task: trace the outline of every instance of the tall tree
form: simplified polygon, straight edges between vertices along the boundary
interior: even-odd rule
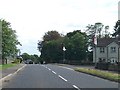
[[[14,30],[12,30],[10,23],[4,20],[0,20],[1,23],[2,21],[2,52],[3,64],[5,59],[8,60],[6,58],[10,56],[15,57],[16,56],[18,52],[17,45],[21,45],[19,41],[17,39],[16,31]]]
[[[44,60],[46,60],[46,62],[57,62],[61,59],[62,55],[61,52],[62,50],[62,46],[61,48],[62,44],[61,44],[63,40],[61,39],[64,38],[60,35],[62,34],[60,34],[56,31],[49,31],[46,33],[45,34],[43,37],[43,40],[38,42],[38,48],[41,53],[41,58]]]
[[[46,33],[45,34],[43,37],[43,41],[47,41],[56,40],[62,37],[61,36],[57,31],[49,31]]]
[[[114,27],[115,33],[114,32],[113,36],[117,37],[115,36],[119,36],[120,38],[120,20],[118,20],[115,25]]]
[[[66,57],[65,58],[70,61],[71,60],[78,60],[79,61],[87,59],[86,58],[87,53],[88,49],[88,45],[87,41],[88,43],[87,35],[79,30],[74,31],[69,33],[68,32],[65,38],[64,42],[66,49],[65,55]]]
[[[24,61],[28,59],[31,59],[30,55],[28,53],[24,53],[20,56],[22,57]]]

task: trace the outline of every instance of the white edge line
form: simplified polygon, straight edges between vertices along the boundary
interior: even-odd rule
[[[56,74],[56,72],[52,71],[52,73]]]
[[[59,75],[58,75],[60,78],[67,82],[67,80],[61,76]]]
[[[80,89],[76,86],[76,85],[72,85],[73,87],[79,90],[82,90]]]
[[[9,74],[6,76],[0,79],[0,81],[3,81],[4,79],[9,77],[13,75],[14,74],[15,74],[25,67],[27,65],[22,66],[24,67],[19,68],[16,72]]]
[[[0,80],[1,81],[2,81],[7,78],[13,75],[14,74],[8,74],[8,75],[4,77],[1,79]]]
[[[60,67],[67,69],[74,71],[75,70],[67,67],[59,66]]]
[[[19,72],[21,70],[26,66],[26,64],[20,68],[15,72],[12,74],[15,74]]]

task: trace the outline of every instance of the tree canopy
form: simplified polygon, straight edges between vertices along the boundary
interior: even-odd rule
[[[87,39],[88,41],[87,36],[87,35],[79,30],[77,30],[72,32],[71,32],[64,36],[60,36],[62,35],[60,34],[56,31],[55,32],[57,33],[52,32],[52,31],[48,31],[47,33],[47,36],[49,36],[49,38],[51,38],[55,36],[57,36],[55,40],[54,38],[52,39],[47,40],[45,39],[46,33],[43,37],[43,41],[40,41],[38,44],[39,51],[41,52],[41,58],[47,62],[58,62],[63,61],[63,47],[67,48],[66,49],[65,53],[65,57],[66,61],[71,60],[81,60],[85,59],[88,48],[87,44],[88,46]],[[50,32],[52,33],[48,33],[49,32]],[[57,35],[54,35],[55,34]]]
[[[17,45],[21,45],[19,41],[17,39],[16,31],[12,29],[10,23],[4,20],[1,20],[0,18],[0,22],[2,23],[2,56],[3,60],[8,57],[11,56],[13,57],[17,55],[18,52]]]
[[[118,20],[115,25],[114,27],[115,33],[113,33],[113,36],[118,36],[116,35],[120,36],[120,20]]]

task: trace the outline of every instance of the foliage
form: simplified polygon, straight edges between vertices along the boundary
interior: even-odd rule
[[[115,36],[119,35],[120,37],[120,20],[118,20],[115,25],[114,27],[115,33],[112,35]]]
[[[40,57],[37,57],[39,56],[35,54],[33,55],[29,55],[28,53],[24,53],[20,56],[23,58],[23,61],[30,60],[31,60],[36,63],[40,62]]]
[[[88,49],[88,45],[87,41],[88,43],[87,35],[79,30],[74,31],[69,33],[68,32],[65,38],[64,42],[66,49],[65,56],[66,54],[66,59],[69,60],[85,60],[86,58],[87,53]]]
[[[61,36],[57,31],[49,31],[46,33],[45,34],[43,37],[43,41],[47,41],[56,40],[62,37]]]
[[[21,56],[23,59],[24,60],[30,59],[30,55],[26,53],[23,53]]]
[[[63,57],[62,46],[61,41],[62,43],[62,39],[57,39],[59,40],[55,40],[47,41],[43,43],[43,47],[41,51],[41,58],[42,58],[47,62],[59,62],[59,59],[60,61]]]
[[[17,45],[21,45],[19,41],[17,40],[16,31],[12,29],[10,23],[4,20],[1,20],[0,18],[0,22],[2,22],[2,58],[5,59],[7,57],[12,56],[12,57],[16,56],[18,52]]]
[[[59,61],[63,60],[63,46],[64,48],[64,45],[67,50],[65,52],[65,59],[68,60],[81,60],[85,59],[87,51],[88,46],[87,43],[87,35],[84,33],[78,30],[68,33],[67,34],[67,35],[63,37],[64,36],[58,36],[62,34],[60,34],[56,31],[54,32],[57,32],[57,34],[58,35],[53,35],[56,34],[56,33],[53,33],[52,31],[48,31],[51,32],[49,36],[49,33],[46,35],[53,39],[48,40],[47,38],[47,40],[45,39],[46,33],[43,37],[43,41],[40,41],[38,44],[39,51],[41,52],[41,58],[47,62],[61,62]],[[52,38],[52,36],[53,37],[55,36],[60,37],[56,39]]]
[[[89,47],[91,47],[90,50],[92,50],[93,45],[94,47],[94,42],[95,34],[97,38],[110,38],[110,33],[108,32],[109,28],[108,24],[107,26],[106,26],[99,22],[95,23],[94,25],[90,24],[87,26],[86,25],[87,30],[86,28],[86,34],[88,35],[89,41]]]

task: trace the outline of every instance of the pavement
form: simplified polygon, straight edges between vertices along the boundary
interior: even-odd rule
[[[13,67],[8,68],[3,70],[0,70],[0,89],[2,89],[2,85],[3,83],[2,82],[6,80],[8,78],[17,73],[21,70],[27,65],[24,64],[19,64]]]
[[[86,74],[74,71],[72,68],[65,67],[56,65],[46,64],[45,65],[33,64],[29,65],[29,64],[19,72],[16,74],[15,74],[13,78],[7,78],[4,82],[3,88],[50,88],[54,90],[53,88],[61,88],[61,89],[62,90],[62,88],[66,88],[69,90],[68,88],[72,89],[73,90],[90,90],[89,88],[94,88],[96,89],[91,89],[92,90],[106,90],[107,87],[107,90],[119,90],[113,88],[118,88],[118,83],[107,80],[97,77],[96,77]],[[102,89],[98,89],[98,88],[102,88]],[[104,87],[106,89],[103,89]],[[82,89],[85,88],[87,89]]]
[[[6,76],[15,72],[20,68],[24,66],[26,64],[19,64],[13,67],[8,68],[3,70],[0,70],[0,75],[1,73],[2,77],[0,77],[0,79],[4,78]]]

